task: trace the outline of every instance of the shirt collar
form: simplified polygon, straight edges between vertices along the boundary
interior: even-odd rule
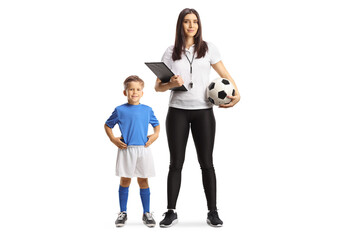
[[[189,48],[189,49],[184,48],[186,49],[184,50],[189,52],[192,51],[195,46],[195,44],[191,45]]]

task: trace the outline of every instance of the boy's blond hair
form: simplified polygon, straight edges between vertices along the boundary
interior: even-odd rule
[[[144,87],[144,81],[136,75],[132,75],[128,77],[127,77],[124,82],[123,85],[124,83],[124,90],[127,90],[128,84],[131,82],[139,82],[141,85],[143,89]]]

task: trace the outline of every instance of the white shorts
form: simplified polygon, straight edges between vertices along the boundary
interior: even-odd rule
[[[131,178],[134,177],[147,178],[155,176],[155,172],[154,163],[150,147],[145,148],[144,146],[128,146],[127,149],[118,149],[117,159],[116,164],[116,176]]]

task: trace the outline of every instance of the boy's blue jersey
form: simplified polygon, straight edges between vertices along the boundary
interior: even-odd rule
[[[132,105],[127,103],[116,107],[114,111],[107,121],[106,120],[106,125],[112,129],[117,123],[119,125],[121,133],[125,143],[129,146],[132,145],[145,145],[148,140],[147,136],[148,134],[148,125],[150,124],[154,127],[159,126],[159,122],[155,116],[151,107],[142,104],[136,105]]]

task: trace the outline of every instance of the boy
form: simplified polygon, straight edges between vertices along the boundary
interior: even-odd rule
[[[124,95],[127,96],[128,103],[116,107],[114,111],[105,124],[105,130],[111,142],[115,144],[118,148],[118,152],[116,166],[116,175],[121,177],[120,181],[119,194],[120,212],[115,222],[116,227],[123,227],[127,219],[127,209],[128,191],[132,176],[136,177],[140,188],[140,194],[143,207],[143,221],[146,226],[150,227],[154,227],[156,223],[150,211],[150,194],[148,178],[155,176],[155,170],[152,155],[149,147],[158,137],[160,129],[159,122],[152,111],[151,107],[140,104],[140,100],[143,95],[144,81],[137,76],[133,75],[127,78],[124,82]],[[118,123],[122,137],[114,137],[112,129]],[[154,134],[147,136],[149,123],[154,127]]]

